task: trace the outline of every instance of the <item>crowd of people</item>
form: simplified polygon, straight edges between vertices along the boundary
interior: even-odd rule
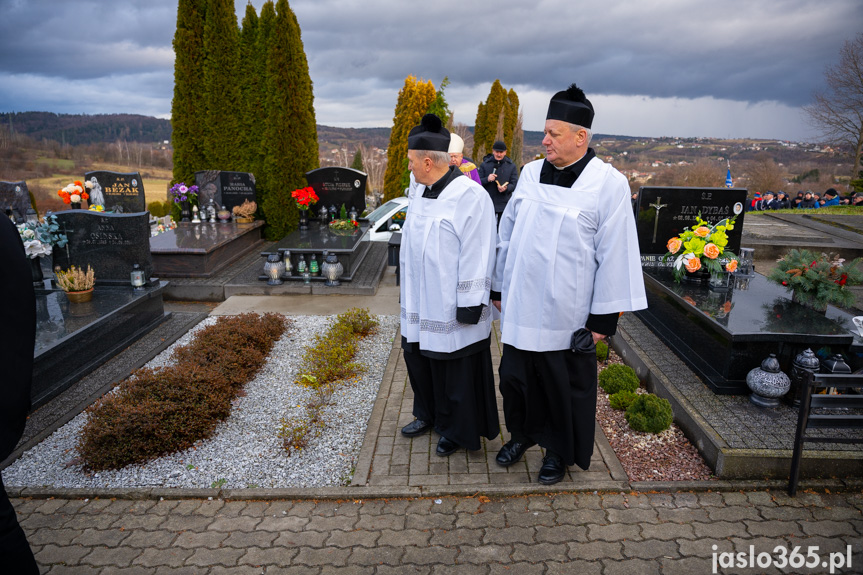
[[[810,190],[805,191],[798,191],[796,197],[790,198],[787,193],[782,191],[776,192],[768,191],[763,194],[756,193],[750,204],[749,211],[761,211],[785,209],[815,209],[823,207],[846,205],[847,206],[863,206],[863,194],[854,192],[842,197],[837,190],[831,187],[822,194],[814,193]]]

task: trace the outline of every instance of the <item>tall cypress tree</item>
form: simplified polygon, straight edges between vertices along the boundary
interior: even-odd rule
[[[295,228],[298,220],[298,209],[290,194],[292,190],[306,186],[305,173],[319,166],[317,138],[312,86],[298,22],[287,0],[278,0],[275,6],[276,10],[275,26],[269,44],[267,63],[267,126],[265,144],[266,149],[264,175],[268,192],[263,200],[263,210],[268,223],[266,234],[269,239],[279,239]]]
[[[387,153],[387,166],[384,178],[384,201],[402,196],[409,177],[407,169],[407,137],[410,129],[417,125],[436,97],[436,91],[431,81],[424,82],[411,75],[405,79],[405,83],[398,97]]]
[[[492,85],[487,101],[479,104],[475,126],[473,154],[476,160],[481,161],[481,154],[489,154],[494,142],[497,138],[500,130],[503,135],[503,140],[507,146],[507,149],[511,149],[514,130],[517,123],[519,102],[517,94],[511,88],[508,93],[502,86],[497,78]]]
[[[203,75],[203,86],[207,115],[207,119],[204,125],[205,153],[208,169],[235,170],[240,162],[240,152],[236,142],[236,137],[241,128],[241,103],[237,70],[238,54],[238,28],[234,4],[234,0],[208,0],[208,4],[203,35],[204,60]]]
[[[241,80],[240,89],[241,106],[240,110],[241,120],[241,129],[237,136],[236,144],[238,148],[240,165],[238,169],[254,173],[255,164],[258,154],[257,144],[259,140],[255,125],[260,121],[262,114],[261,90],[260,85],[263,79],[259,74],[256,58],[257,54],[258,18],[254,6],[248,2],[239,35],[239,54],[238,69]]]
[[[268,124],[260,119],[266,117],[268,107],[267,96],[269,71],[268,62],[269,45],[272,38],[276,18],[275,7],[272,0],[268,0],[262,6],[258,23],[254,57],[255,73],[257,77],[257,88],[251,112],[256,115],[253,128],[254,139],[250,153],[253,159],[249,169],[256,175],[256,191],[259,207],[263,206],[270,191],[265,159],[267,154],[266,140],[268,131]]]
[[[366,172],[363,165],[363,158],[361,150],[358,148],[351,163],[350,168],[355,169],[362,172]]]
[[[474,144],[472,150],[472,157],[477,162],[481,162],[489,150],[485,146],[485,133],[486,129],[485,120],[485,103],[479,102],[474,128]]]
[[[175,81],[172,108],[173,182],[193,183],[195,171],[205,169],[204,146],[200,131],[206,116],[206,111],[203,94],[199,83],[202,73],[204,51],[202,33],[204,17],[204,0],[178,0],[177,25],[173,43],[175,54]]]

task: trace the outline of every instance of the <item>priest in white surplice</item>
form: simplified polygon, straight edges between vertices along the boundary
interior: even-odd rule
[[[593,452],[597,385],[595,342],[615,333],[620,312],[644,309],[646,302],[628,180],[614,168],[598,159],[589,145],[594,110],[584,93],[574,85],[554,95],[549,105],[543,140],[547,158],[525,164],[516,188],[501,218],[491,301],[500,308],[503,351],[499,371],[505,421],[512,438],[499,451],[496,461],[505,467],[519,461],[526,450],[537,443],[546,450],[538,480],[544,484],[553,484],[564,478],[567,466],[575,464],[587,470]]]
[[[491,311],[489,298],[495,255],[496,233],[493,206],[485,190],[455,167],[449,166],[450,135],[435,115],[427,114],[420,125],[412,129],[408,138],[409,167],[418,185],[411,199],[403,230],[400,254],[401,335],[405,361],[414,395],[414,421],[401,429],[404,435],[412,437],[434,428],[440,435],[436,451],[439,456],[448,456],[460,447],[478,451],[481,437],[493,438],[500,434],[490,350]]]

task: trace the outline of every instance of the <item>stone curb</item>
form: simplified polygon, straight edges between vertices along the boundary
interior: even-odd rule
[[[492,496],[499,497],[572,493],[617,493],[630,494],[652,492],[672,493],[689,492],[786,491],[787,480],[715,480],[711,481],[625,482],[609,481],[578,487],[570,485],[556,487],[538,484],[527,486],[493,486],[357,487],[257,489],[107,488],[78,489],[66,488],[36,488],[7,486],[6,490],[10,498],[52,499],[88,499],[163,500],[197,499],[257,501],[274,500],[355,500],[409,498]],[[850,480],[831,479],[800,482],[801,490],[828,490],[832,493],[859,491],[863,485],[863,479]]]

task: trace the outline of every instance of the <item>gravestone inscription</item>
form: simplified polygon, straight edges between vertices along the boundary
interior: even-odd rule
[[[733,253],[738,254],[741,242],[745,201],[748,190],[739,188],[642,187],[639,192],[636,213],[637,230],[642,267],[647,268],[671,267],[674,259],[662,263],[662,258],[667,252],[667,241],[695,223],[698,216],[710,224],[715,224],[724,219],[736,217],[734,228],[728,233],[729,239],[728,247]]]
[[[0,182],[0,215],[6,214],[6,210],[11,210],[12,215],[15,217],[16,222],[21,223],[25,222],[27,210],[30,208],[30,200],[28,188],[25,181],[9,182]]]
[[[83,210],[70,210],[56,213],[58,224],[62,232],[66,234],[69,243],[63,248],[54,248],[53,257],[54,265],[66,270],[72,265],[80,267],[92,266],[98,284],[116,284],[129,285],[132,268],[137,263],[144,271],[148,279],[153,273],[152,257],[150,251],[150,231],[149,218],[146,213],[101,213]]]
[[[107,171],[92,171],[85,174],[85,183],[92,184],[87,191],[90,197],[88,201],[90,205],[102,205],[108,211],[124,213],[146,212],[146,201],[142,179],[139,173],[122,173]]]
[[[245,172],[237,172],[213,170],[195,172],[195,177],[199,192],[198,201],[201,206],[207,206],[211,198],[218,207],[224,206],[230,211],[235,206],[243,204],[246,200],[257,202],[255,179],[254,174]]]
[[[335,206],[338,211],[343,203],[348,213],[353,206],[360,215],[365,209],[365,194],[368,175],[355,169],[339,167],[324,167],[306,173],[305,175],[308,183],[315,191],[319,198],[317,209],[321,206]]]

